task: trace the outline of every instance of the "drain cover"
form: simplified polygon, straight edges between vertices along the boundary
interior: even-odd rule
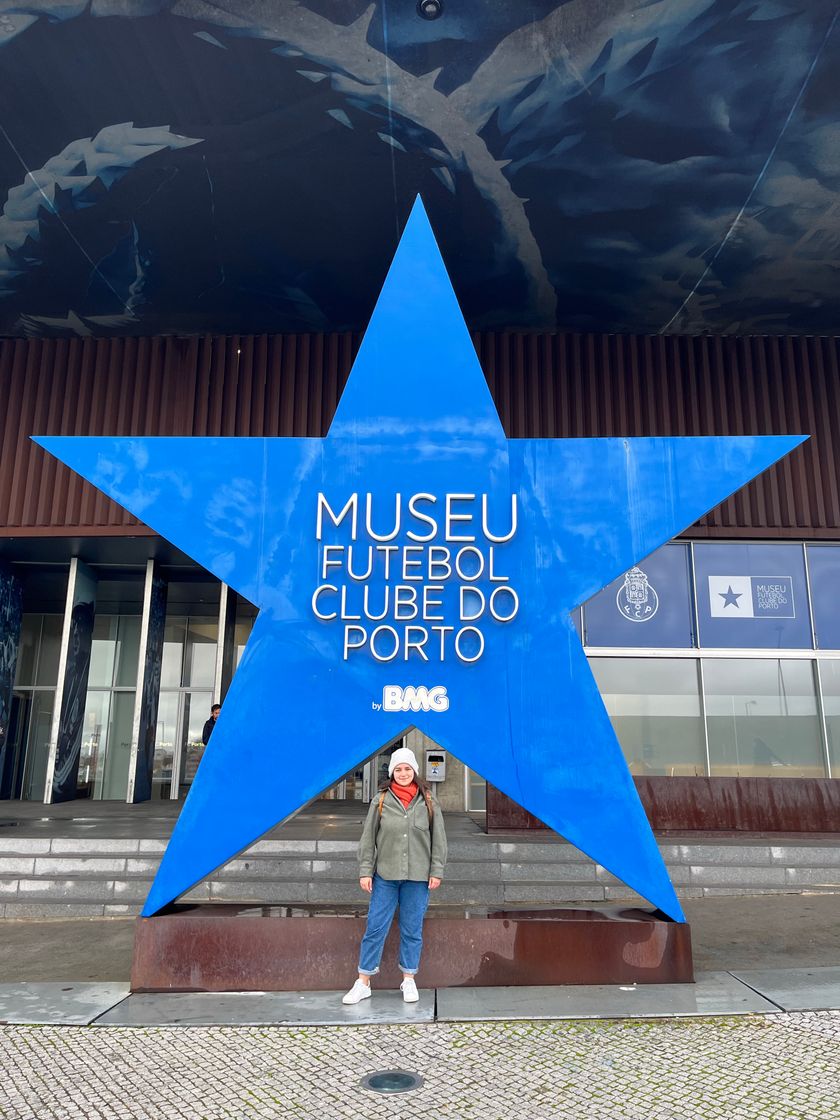
[[[420,1087],[423,1083],[423,1078],[419,1075],[411,1072],[400,1070],[386,1070],[367,1075],[361,1081],[362,1087],[378,1093],[400,1093],[407,1092]]]

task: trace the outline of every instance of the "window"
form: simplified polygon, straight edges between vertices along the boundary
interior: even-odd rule
[[[78,796],[90,796],[93,800],[121,800],[127,796],[130,766],[137,678],[139,663],[141,620],[140,615],[97,614],[94,620],[88,683],[77,784]]]
[[[832,544],[699,542],[689,546],[672,541],[584,605],[584,626],[590,663],[632,771],[637,774],[701,774],[705,758],[713,776],[823,777],[829,772],[840,779],[840,660],[821,658],[803,651],[840,648],[840,546]],[[603,657],[597,647],[639,648],[637,657]],[[796,649],[797,656],[759,658],[752,650]],[[731,656],[696,658],[697,648],[734,651]],[[675,651],[668,660],[658,654],[670,646]],[[666,599],[672,603],[671,618],[664,615]],[[698,670],[703,685],[698,696]]]
[[[467,781],[467,809],[471,812],[482,812],[486,811],[486,781],[481,775],[474,771],[469,769],[465,769]]]
[[[812,640],[803,548],[798,544],[702,544],[694,545],[694,556],[700,645],[709,648],[810,649]]]
[[[692,658],[672,659],[654,658],[592,657],[590,665],[632,774],[640,775],[694,776],[706,773],[705,739],[700,696],[697,661]]]
[[[811,595],[817,648],[840,650],[840,596],[837,591],[840,586],[840,547],[828,545],[809,545],[806,549],[809,573]]]
[[[153,766],[152,798],[183,797],[193,781],[205,749],[202,737],[203,727],[210,714],[215,680],[218,642],[218,616],[195,615],[168,615],[165,625],[157,728]]]
[[[687,545],[669,543],[615,581],[588,602],[584,608],[585,641],[588,646],[627,648],[660,648],[667,647],[690,648],[694,643],[690,574],[690,553]]]
[[[703,666],[711,771],[713,776],[764,776],[825,777],[825,771],[812,660],[793,660],[741,658],[705,659]]]
[[[44,795],[58,668],[63,619],[60,614],[25,614],[22,619],[10,727],[11,752],[14,757],[11,768],[13,794],[27,800],[42,800]]]
[[[819,664],[819,668],[822,690],[823,707],[826,729],[828,754],[832,777],[840,779],[840,660],[832,660],[822,659]]]

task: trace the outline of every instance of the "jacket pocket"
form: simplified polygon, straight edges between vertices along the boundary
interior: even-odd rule
[[[427,811],[424,805],[422,813],[418,811],[413,814],[413,821],[414,827],[423,832],[429,832],[430,824]]]

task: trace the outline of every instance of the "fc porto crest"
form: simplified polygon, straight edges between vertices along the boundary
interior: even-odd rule
[[[623,584],[616,593],[616,605],[621,615],[633,623],[642,623],[650,621],[656,614],[659,608],[659,597],[645,572],[639,566],[634,566],[625,575]]]

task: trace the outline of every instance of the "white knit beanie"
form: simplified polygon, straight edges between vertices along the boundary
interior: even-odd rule
[[[414,771],[416,779],[419,775],[419,766],[415,754],[410,748],[403,747],[394,751],[390,758],[388,771],[389,777],[393,777],[393,772],[396,766],[402,764],[407,764],[411,766]]]

